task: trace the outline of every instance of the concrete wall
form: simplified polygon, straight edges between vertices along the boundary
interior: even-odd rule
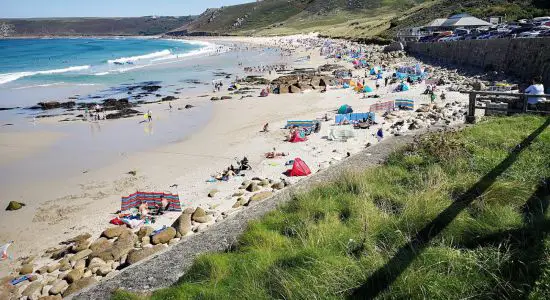
[[[542,75],[547,94],[550,93],[550,38],[534,38],[532,39],[504,39],[482,40],[472,40],[436,43],[407,43],[407,51],[411,54],[418,56],[427,56],[433,58],[441,58],[456,64],[464,64],[481,68],[485,70],[499,70],[519,77],[529,82],[532,77],[536,75]]]

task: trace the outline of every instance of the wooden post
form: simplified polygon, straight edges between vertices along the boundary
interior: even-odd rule
[[[477,94],[476,92],[470,92],[469,95],[469,102],[468,113],[466,117],[466,123],[470,124],[474,124],[476,122],[475,117],[475,110]]]
[[[527,113],[528,105],[528,98],[526,94],[523,94],[522,99],[523,100],[522,113]]]

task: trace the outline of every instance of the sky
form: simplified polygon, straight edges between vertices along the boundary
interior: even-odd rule
[[[59,17],[127,17],[157,15],[162,16],[177,16],[196,15],[202,13],[207,8],[211,8],[244,3],[251,2],[255,0],[0,0],[0,18],[36,18]]]

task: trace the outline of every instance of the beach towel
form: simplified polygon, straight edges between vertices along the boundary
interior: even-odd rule
[[[394,110],[394,101],[388,101],[386,102],[378,103],[371,105],[369,110],[372,112],[379,111],[390,111]]]
[[[13,242],[14,241],[11,241],[6,244],[3,245],[0,249],[0,261],[6,260],[9,257],[7,251],[9,247]]]
[[[147,203],[149,207],[160,206],[163,198],[168,200],[168,211],[181,211],[181,206],[180,201],[178,195],[170,194],[155,192],[137,192],[125,197],[121,197],[121,211],[125,211],[138,206],[142,203]]]
[[[305,162],[299,158],[295,158],[293,164],[292,169],[287,170],[287,172],[286,172],[288,176],[306,176],[311,174],[311,172],[309,168]]]
[[[407,110],[414,110],[414,100],[408,99],[399,99],[395,100],[395,107],[396,109]]]

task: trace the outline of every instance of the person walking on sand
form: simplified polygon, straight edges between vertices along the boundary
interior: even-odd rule
[[[152,120],[152,114],[151,110],[148,110],[147,114],[148,122],[151,122]]]
[[[382,140],[384,136],[383,129],[381,128],[379,128],[376,134],[378,142],[382,142],[380,141]]]
[[[172,106],[170,101],[168,104],[169,106],[169,110],[172,110]]]
[[[387,87],[389,79],[387,76],[384,78],[385,87]]]

